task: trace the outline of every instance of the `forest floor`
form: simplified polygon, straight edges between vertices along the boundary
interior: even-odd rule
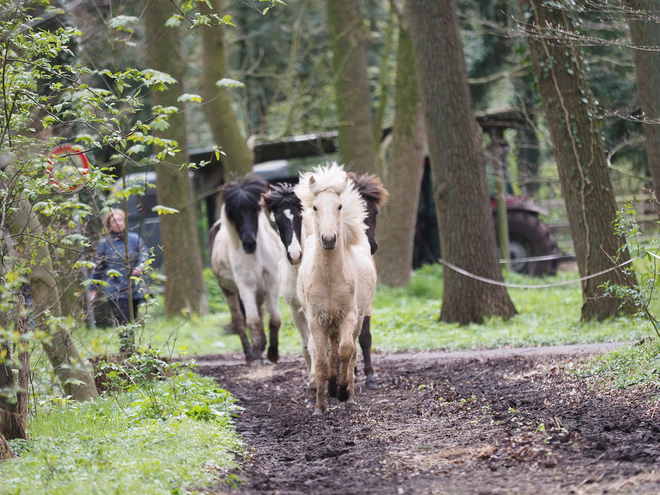
[[[498,493],[543,494],[660,493],[660,409],[655,388],[610,390],[593,377],[577,374],[575,366],[592,352],[602,352],[605,347],[567,346],[536,350],[506,350],[465,353],[435,353],[375,355],[375,363],[380,389],[375,391],[365,390],[363,373],[357,379],[358,408],[349,410],[332,398],[329,411],[322,417],[313,417],[305,402],[303,359],[286,357],[275,366],[244,367],[239,355],[233,359],[208,357],[198,360],[200,373],[214,377],[221,386],[230,390],[244,409],[236,423],[247,445],[247,454],[235,476],[244,481],[233,488],[223,483],[211,489],[211,493],[252,494],[493,494]]]

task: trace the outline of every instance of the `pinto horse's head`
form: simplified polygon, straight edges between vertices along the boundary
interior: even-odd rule
[[[222,193],[227,219],[234,225],[246,254],[252,254],[256,251],[259,216],[261,209],[260,204],[261,194],[266,192],[268,187],[266,182],[261,178],[254,176],[247,176],[242,182],[236,181],[226,184],[223,188]]]
[[[367,211],[367,216],[364,222],[367,227],[366,233],[370,246],[372,256],[377,252],[379,246],[376,237],[376,220],[379,210],[387,201],[389,193],[384,187],[380,179],[376,175],[368,174],[359,175],[349,171],[348,175],[355,185],[362,198],[365,202]]]
[[[293,186],[289,184],[279,184],[276,186],[271,186],[270,191],[262,195],[262,205],[265,210],[273,216],[280,238],[286,249],[287,257],[292,266],[300,263],[302,258],[302,205],[300,199],[295,195]]]

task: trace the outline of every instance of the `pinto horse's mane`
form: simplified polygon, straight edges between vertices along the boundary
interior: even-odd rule
[[[301,200],[296,196],[293,185],[286,183],[280,183],[275,186],[271,185],[268,193],[262,195],[262,205],[270,214],[281,208],[287,208],[294,209],[298,211],[302,210]]]
[[[299,183],[294,189],[296,194],[301,200],[304,210],[304,217],[306,217],[306,226],[314,223],[307,221],[312,213],[313,202],[317,194],[327,190],[339,195],[342,203],[343,223],[343,234],[345,246],[357,245],[364,240],[366,227],[364,221],[367,215],[365,203],[357,189],[344,170],[342,165],[333,163],[328,165],[315,167],[313,172],[306,172],[301,174]],[[312,176],[314,180],[310,182]]]
[[[268,188],[267,182],[256,176],[248,175],[241,181],[234,181],[224,185],[222,191],[222,195],[226,210],[232,211],[239,211],[245,209],[258,210],[260,207],[261,194],[267,192]]]
[[[371,174],[364,174],[359,176],[353,172],[349,172],[348,175],[350,179],[354,182],[357,189],[364,199],[379,208],[386,204],[390,193],[384,187],[381,180],[378,176]]]

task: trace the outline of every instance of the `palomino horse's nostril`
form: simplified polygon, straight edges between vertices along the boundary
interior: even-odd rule
[[[325,250],[331,250],[335,248],[336,246],[337,236],[338,235],[334,234],[331,236],[322,235],[321,238],[322,245]]]

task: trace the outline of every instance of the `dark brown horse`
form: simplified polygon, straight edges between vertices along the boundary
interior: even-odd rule
[[[379,210],[387,201],[389,194],[383,185],[380,179],[376,175],[368,174],[358,175],[350,171],[349,177],[355,184],[358,191],[360,193],[366,204],[368,216],[365,220],[367,227],[366,233],[370,244],[372,257],[378,249],[378,243],[376,239],[376,220]],[[372,338],[370,330],[370,315],[366,315],[363,321],[363,324],[359,338],[359,343],[362,350],[364,361],[364,372],[366,376],[366,388],[373,390],[379,388],[374,375],[374,371],[371,358],[371,350]]]

